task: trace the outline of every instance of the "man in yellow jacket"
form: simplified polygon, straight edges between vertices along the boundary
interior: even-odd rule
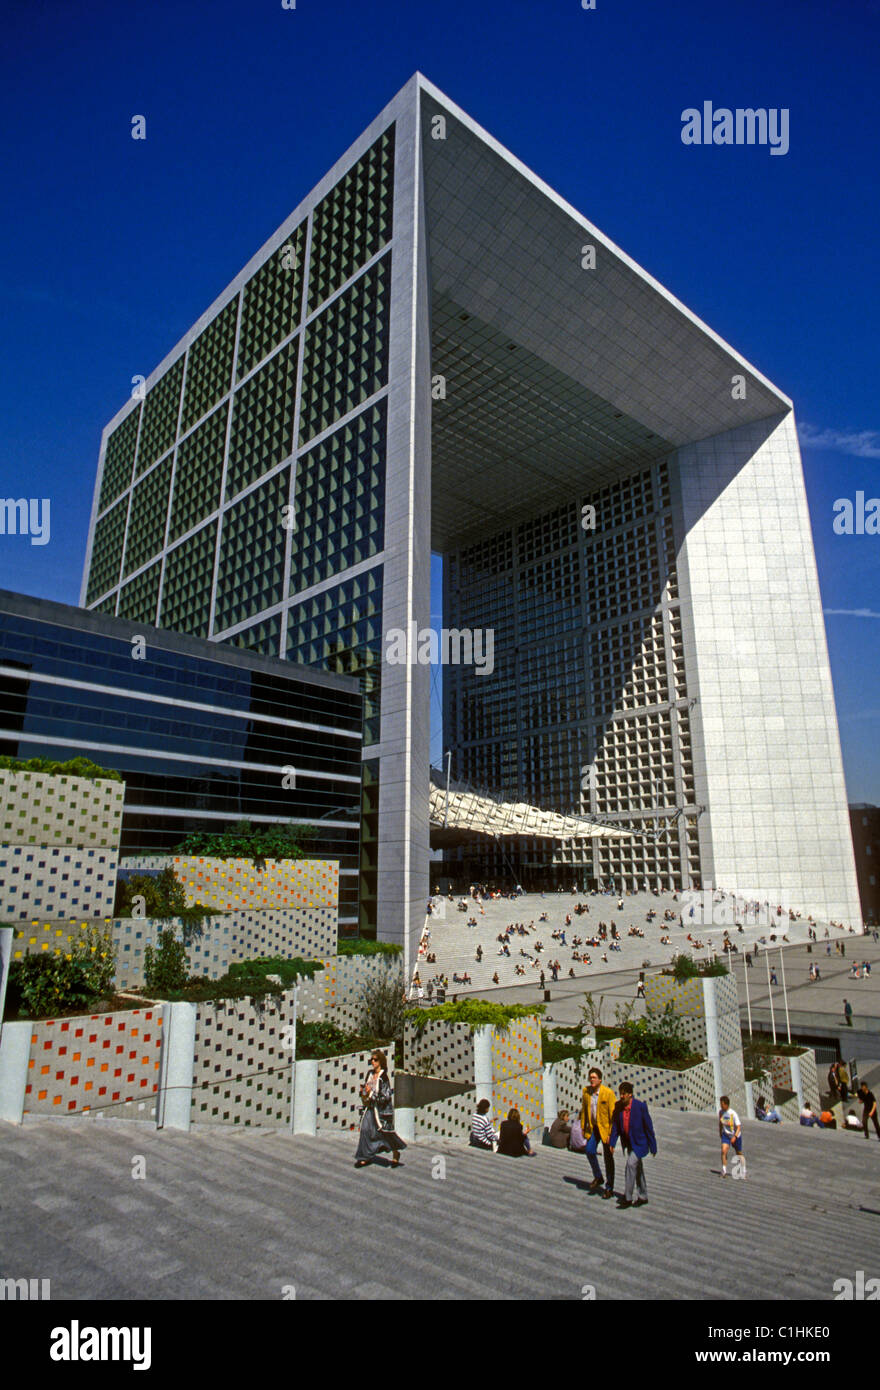
[[[609,1200],[614,1194],[615,1167],[613,1153],[609,1144],[616,1098],[614,1093],[609,1087],[602,1084],[602,1072],[596,1067],[591,1067],[588,1076],[588,1085],[583,1091],[580,1121],[586,1144],[586,1152],[593,1174],[593,1181],[590,1185],[590,1193],[596,1193],[603,1185],[597,1153],[598,1145],[602,1144],[605,1169],[605,1184],[602,1197]]]

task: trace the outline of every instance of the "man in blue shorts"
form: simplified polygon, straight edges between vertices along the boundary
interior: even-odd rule
[[[744,1179],[746,1175],[746,1166],[742,1148],[742,1133],[740,1117],[730,1106],[729,1096],[720,1096],[719,1127],[721,1142],[721,1175],[724,1179],[728,1176],[727,1167],[727,1158],[730,1147],[739,1156],[739,1176]]]

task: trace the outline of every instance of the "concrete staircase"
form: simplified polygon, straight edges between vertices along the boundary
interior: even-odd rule
[[[583,1157],[541,1147],[535,1159],[512,1160],[439,1141],[410,1145],[399,1172],[380,1165],[354,1170],[355,1134],[293,1139],[284,1132],[205,1127],[186,1135],[124,1121],[44,1120],[0,1128],[0,1156],[5,1174],[0,1225],[1,1276],[51,1278],[53,1299],[260,1299],[305,1298],[576,1299],[591,1285],[597,1298],[830,1299],[835,1278],[880,1273],[880,1144],[859,1135],[747,1123],[744,1131],[750,1178],[745,1182],[720,1180],[717,1125],[712,1116],[660,1111],[654,1115],[661,1155],[646,1161],[649,1206],[624,1211],[585,1192],[590,1173]],[[132,1177],[138,1155],[144,1159],[145,1178]]]

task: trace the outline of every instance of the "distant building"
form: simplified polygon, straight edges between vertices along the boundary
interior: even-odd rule
[[[83,756],[124,776],[126,787],[120,847],[121,855],[168,853],[192,831],[218,831],[237,821],[313,824],[319,832],[308,848],[316,857],[340,861],[339,924],[342,932],[357,930],[361,803],[362,697],[356,680],[94,612],[0,591],[0,753],[19,759],[42,758],[64,761]]]
[[[880,923],[880,808],[872,804],[860,803],[849,806],[857,877],[863,916],[866,923],[873,924]]]

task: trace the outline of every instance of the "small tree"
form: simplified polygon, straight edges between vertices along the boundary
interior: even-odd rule
[[[581,1008],[581,1012],[584,1025],[594,1030],[602,1026],[602,1016],[604,1000],[604,994],[596,1001],[592,993],[587,992],[584,996],[584,1002]]]
[[[745,1080],[758,1083],[759,1088],[772,1092],[772,1059],[770,1054],[765,1051],[760,1040],[750,1038],[743,1043],[743,1059]]]
[[[177,940],[173,931],[168,929],[160,932],[157,949],[147,944],[144,953],[144,974],[145,986],[148,990],[160,993],[182,989],[186,984],[189,977],[189,968],[186,947],[183,942]]]
[[[382,1039],[395,1040],[403,1037],[404,1015],[404,993],[402,964],[397,957],[388,957],[383,971],[372,976],[362,986],[358,1000],[358,1027],[363,1034]]]

